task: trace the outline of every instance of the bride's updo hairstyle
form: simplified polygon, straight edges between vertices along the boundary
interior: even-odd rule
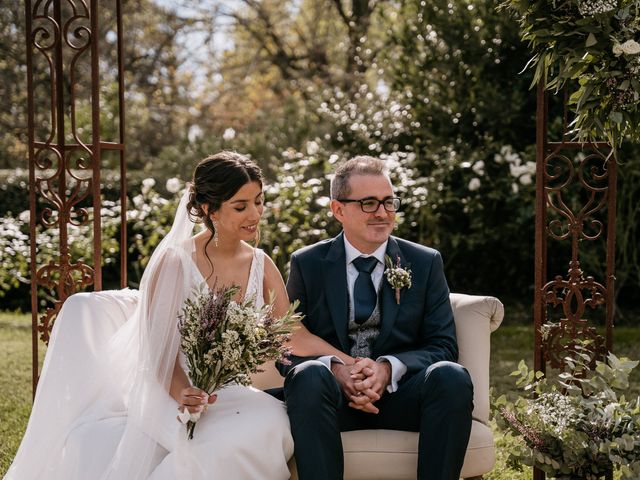
[[[262,187],[263,179],[261,170],[255,163],[239,153],[227,151],[223,151],[207,157],[200,161],[195,168],[190,188],[190,195],[187,208],[190,218],[196,223],[203,223],[212,234],[205,245],[205,249],[216,233],[214,225],[210,217],[206,212],[204,206],[208,208],[209,214],[217,211],[223,203],[231,198],[246,184],[252,182],[258,182]]]

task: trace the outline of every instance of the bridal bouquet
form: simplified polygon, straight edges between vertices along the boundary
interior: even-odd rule
[[[205,289],[198,291],[186,300],[178,319],[178,326],[181,339],[181,349],[185,356],[193,386],[205,391],[209,394],[232,383],[250,385],[250,374],[259,371],[260,365],[269,360],[278,360],[285,363],[289,353],[284,344],[289,340],[292,329],[298,323],[300,316],[295,313],[296,303],[292,305],[284,316],[277,318],[272,317],[272,302],[258,308],[252,300],[239,303],[231,299],[239,291],[239,287],[233,286],[216,289]],[[178,417],[181,422],[186,424],[189,439],[193,439],[193,432],[200,413],[192,414],[185,409]]]

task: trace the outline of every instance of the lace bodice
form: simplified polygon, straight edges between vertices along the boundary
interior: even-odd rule
[[[265,254],[263,250],[258,248],[253,248],[253,258],[251,263],[250,270],[245,292],[244,300],[253,299],[256,306],[260,307],[265,304],[264,297],[264,260]],[[204,279],[195,262],[195,243],[192,238],[190,241],[191,249],[191,258],[196,279],[199,282]]]

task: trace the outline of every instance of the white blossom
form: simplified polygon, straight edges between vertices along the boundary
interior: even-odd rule
[[[319,144],[315,141],[308,141],[306,144],[306,150],[308,154],[312,156],[317,154],[319,150]]]
[[[551,429],[561,438],[565,435],[567,429],[577,424],[580,419],[579,413],[571,398],[556,392],[546,392],[541,394],[529,408],[527,414],[536,416],[546,425]]]
[[[152,188],[156,183],[155,179],[148,177],[150,178],[147,178],[143,179],[142,184],[144,186],[150,188]]]
[[[203,131],[201,127],[197,125],[192,125],[189,129],[187,134],[188,142],[193,143],[197,140],[202,137],[203,133]]]
[[[316,201],[316,204],[323,208],[327,207],[330,203],[330,198],[326,196],[321,196],[323,197],[319,197]]]
[[[480,188],[481,184],[481,180],[475,177],[469,181],[468,187],[469,191],[474,191]]]
[[[223,138],[225,141],[229,141],[234,139],[236,135],[236,131],[232,128],[226,128],[224,132],[223,133]]]
[[[473,164],[472,169],[476,174],[480,176],[484,175],[484,168],[485,166],[484,161],[481,160]]]
[[[144,195],[148,194],[150,190],[154,187],[156,183],[155,179],[151,178],[146,178],[142,180],[142,184],[141,191]]]
[[[521,160],[517,152],[513,152],[513,147],[510,145],[506,145],[500,148],[500,152],[494,155],[494,161],[499,164],[505,163],[519,165],[521,164]]]
[[[165,185],[166,189],[169,193],[176,193],[180,190],[181,186],[181,183],[179,179],[175,177],[174,177],[167,180]]]
[[[607,13],[613,10],[617,7],[617,0],[582,0],[579,4],[579,11],[581,15],[586,16],[592,16],[596,14],[602,14]]]
[[[640,53],[640,44],[634,40],[627,40],[627,41],[623,43],[620,47],[623,53],[627,54],[628,55],[635,55]]]
[[[520,177],[519,180],[522,185],[530,185],[532,182],[532,178],[530,174],[525,174]]]

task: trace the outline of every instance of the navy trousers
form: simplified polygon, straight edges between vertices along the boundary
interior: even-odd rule
[[[388,429],[419,432],[418,461],[417,479],[422,480],[458,480],[464,459],[471,428],[473,404],[473,385],[466,369],[452,362],[439,362],[405,380],[394,393],[386,393],[375,403],[381,412],[377,414],[365,413],[351,408],[335,377],[320,361],[307,361],[291,370],[285,379],[284,394],[295,445],[295,457],[300,480],[339,480],[343,478],[344,462],[340,432],[367,429]]]

